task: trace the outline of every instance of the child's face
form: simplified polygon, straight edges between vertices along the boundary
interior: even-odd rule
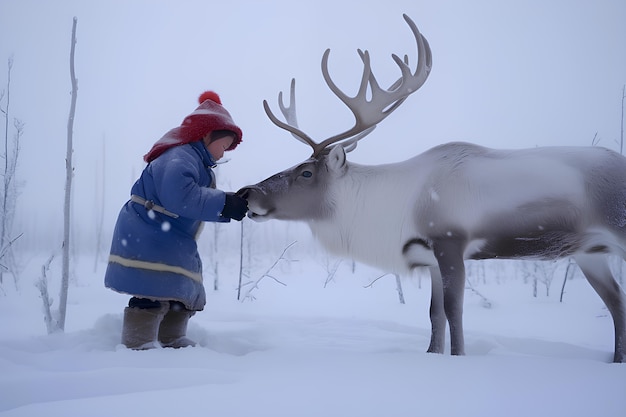
[[[216,161],[220,160],[223,157],[225,150],[229,148],[232,144],[235,138],[231,136],[225,136],[210,143],[206,145],[207,149]]]

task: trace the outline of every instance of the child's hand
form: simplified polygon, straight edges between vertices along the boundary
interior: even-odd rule
[[[248,205],[247,200],[231,192],[226,192],[226,197],[224,207],[222,211],[222,216],[240,221],[244,218],[248,210]]]

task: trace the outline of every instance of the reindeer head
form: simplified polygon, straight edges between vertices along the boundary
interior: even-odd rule
[[[351,110],[355,118],[355,123],[352,128],[319,142],[315,141],[298,127],[295,99],[295,78],[291,81],[289,105],[284,104],[282,92],[278,96],[279,107],[285,118],[285,122],[275,116],[267,102],[263,102],[266,114],[275,125],[291,133],[294,138],[310,146],[313,151],[311,157],[302,163],[272,176],[257,184],[242,188],[238,193],[249,200],[249,217],[258,221],[273,218],[287,220],[317,220],[331,217],[334,209],[335,197],[329,194],[334,183],[344,175],[348,168],[345,153],[354,149],[358,141],[366,136],[383,120],[402,104],[408,96],[418,90],[428,78],[432,65],[431,51],[427,41],[421,34],[414,23],[407,15],[403,15],[416,40],[418,58],[415,72],[411,71],[407,54],[402,61],[396,54],[391,55],[401,71],[401,77],[387,89],[381,88],[372,72],[369,53],[359,49],[358,53],[363,63],[363,71],[358,92],[354,97],[350,97],[338,88],[331,78],[328,69],[329,48],[323,55],[321,63],[323,77],[330,90]]]

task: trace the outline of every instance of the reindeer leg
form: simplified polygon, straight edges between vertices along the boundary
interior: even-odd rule
[[[451,355],[465,355],[464,342],[463,325],[462,321],[465,280],[465,270],[463,256],[464,240],[451,238],[433,242],[433,248],[434,254],[438,262],[442,281],[443,304],[446,317],[450,327],[451,345]]]
[[[431,283],[431,300],[430,309],[431,331],[431,338],[429,348],[426,352],[444,354],[445,341],[446,319],[444,308],[443,286],[440,272],[438,267],[430,267]]]
[[[614,362],[618,363],[622,363],[626,362],[626,296],[614,278],[609,268],[607,256],[603,254],[581,254],[573,257],[591,285],[601,298],[607,307],[613,319],[615,332],[615,341]]]

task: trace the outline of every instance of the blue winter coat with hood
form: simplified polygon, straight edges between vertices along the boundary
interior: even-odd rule
[[[203,221],[226,222],[230,219],[221,216],[225,201],[225,192],[215,189],[215,177],[212,169],[216,163],[201,140],[171,148],[148,164],[132,188],[131,193],[164,208],[179,217],[173,217],[153,210],[149,210],[143,205],[130,200],[121,209],[114,231],[110,257],[105,277],[105,286],[121,293],[154,300],[172,300],[182,302],[188,310],[202,310],[206,301],[205,292],[202,281],[202,264],[197,248],[196,239]]]

